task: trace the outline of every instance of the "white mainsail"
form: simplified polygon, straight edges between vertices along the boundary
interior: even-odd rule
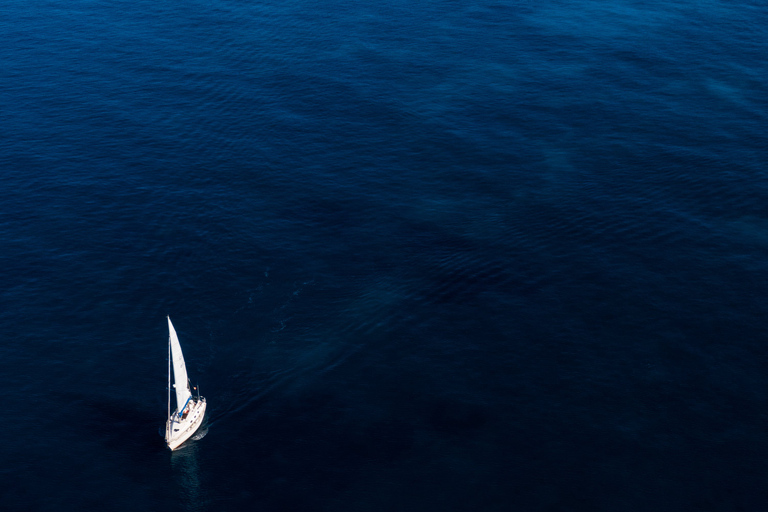
[[[169,317],[168,321],[170,337],[170,343],[172,355],[172,362],[174,378],[174,385],[177,403],[177,413],[181,413],[187,402],[192,395],[189,386],[185,363],[181,349],[178,337]]]

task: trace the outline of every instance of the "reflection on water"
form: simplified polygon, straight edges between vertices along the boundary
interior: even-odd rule
[[[207,434],[208,426],[206,421],[201,427],[189,440],[176,450],[171,453],[171,466],[174,480],[178,483],[180,502],[185,510],[205,510],[208,502],[208,496],[201,484],[198,452],[201,448],[197,442]]]

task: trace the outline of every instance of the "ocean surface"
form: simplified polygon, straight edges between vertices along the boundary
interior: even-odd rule
[[[604,0],[375,2],[239,0],[5,0],[0,15],[0,298],[0,511],[323,511],[738,512],[768,511],[768,5],[758,0]],[[167,403],[167,314],[179,333],[190,377],[208,401],[207,425],[197,438],[172,454],[162,442]]]

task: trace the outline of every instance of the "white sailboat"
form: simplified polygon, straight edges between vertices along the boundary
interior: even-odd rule
[[[191,392],[187,375],[185,363],[177,335],[169,317],[168,316],[169,338],[168,408],[168,415],[166,427],[165,440],[170,450],[175,450],[193,435],[203,423],[206,407],[206,399],[200,396],[194,397]],[[171,414],[171,363],[172,361],[176,404],[176,409]]]

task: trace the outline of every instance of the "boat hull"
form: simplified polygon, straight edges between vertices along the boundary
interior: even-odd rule
[[[179,419],[175,412],[168,419],[166,425],[166,434],[165,438],[168,448],[173,451],[179,447],[197,432],[203,422],[207,405],[204,397],[200,397],[190,402],[190,410],[185,419]]]

